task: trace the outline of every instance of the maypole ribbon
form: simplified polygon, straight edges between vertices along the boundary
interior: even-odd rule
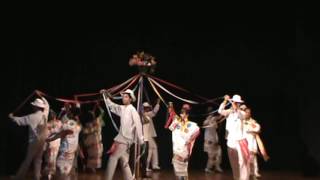
[[[80,103],[79,101],[72,99],[59,98],[55,97],[52,96],[39,90],[35,90],[42,95],[55,100],[61,102],[68,103],[72,103],[77,104],[75,103]]]
[[[150,80],[156,85],[164,91],[170,95],[182,101],[192,104],[199,104],[199,102],[194,101],[183,98],[180,97],[174,94],[166,89],[158,83],[151,78]]]
[[[35,94],[37,90],[33,91],[20,105],[11,113],[14,113],[21,109],[23,106],[23,104],[24,106],[26,102]]]
[[[216,101],[220,99],[223,99],[225,97],[223,96],[219,97],[213,98],[212,99],[208,99],[205,103],[208,103],[206,104],[211,103],[218,104]]]
[[[80,97],[86,97],[99,95],[101,93],[87,93],[74,95],[75,99],[70,99],[54,97],[50,95],[39,90],[35,90],[16,108],[13,112],[13,113],[16,112],[21,109],[21,108],[35,93],[55,100],[64,103],[70,103],[77,104],[75,103],[86,104],[94,103],[99,102],[104,100],[101,98],[96,99],[92,100],[82,101],[84,100],[76,100]],[[123,86],[127,84],[129,84],[124,88],[126,89],[132,85],[140,76],[141,75],[137,74],[126,81],[109,89],[109,90],[116,91]],[[134,91],[137,89],[138,85],[137,84],[133,90]],[[115,97],[115,99],[121,99],[121,95],[120,97]],[[120,93],[120,91],[117,93],[116,94]],[[127,83],[131,82],[130,83],[130,84]]]
[[[135,84],[137,85],[131,90],[134,92],[136,91],[139,86],[139,84]]]
[[[95,103],[99,101],[102,101],[102,99],[91,100],[85,101],[81,101],[73,99],[57,98],[47,94],[48,93],[45,93],[41,91],[37,90],[42,95],[55,100],[61,102],[65,103],[69,103],[78,104],[76,103],[84,104]],[[77,98],[76,96],[75,98]]]
[[[135,75],[124,82],[118,85],[112,87],[107,90],[111,91],[115,91],[115,89],[118,89],[134,79],[134,78],[139,75]],[[80,97],[87,97],[99,95],[101,93],[84,93],[82,94],[78,94],[74,95],[75,99],[78,99]],[[94,102],[94,100],[92,101],[79,101],[85,103],[89,103]],[[102,99],[98,99],[98,101],[102,101]]]
[[[118,85],[111,88],[107,89],[110,93],[114,93],[122,87],[130,82],[134,81],[141,75],[138,74],[132,77],[126,81]]]
[[[115,94],[115,91],[119,90],[121,87],[129,83],[131,83],[124,88],[126,88],[130,87],[136,80],[137,79],[139,75],[135,75],[126,81],[120,84],[108,89],[109,90],[113,91]],[[75,101],[73,100],[69,100],[60,98],[57,100],[65,102],[69,102],[73,103],[77,102],[81,104],[87,104],[94,103],[98,101],[102,101],[104,100],[100,98],[95,100],[80,101],[80,100]],[[80,97],[85,97],[92,96],[100,94],[101,93],[88,93],[86,94],[82,94],[74,95],[76,99]],[[119,99],[123,98],[120,96],[116,96],[118,97],[114,97],[114,99]],[[121,90],[117,93],[116,93],[117,95],[120,91],[121,93]]]
[[[73,104],[80,103],[81,104],[79,101],[75,100],[66,99],[60,98],[54,98],[55,100],[66,103],[75,103]]]
[[[144,94],[147,102],[151,103],[151,101],[147,91],[146,86],[143,86]]]
[[[142,82],[141,84],[142,80],[143,77],[140,77],[138,84],[139,84],[138,94],[137,103],[137,109],[139,113],[139,114],[140,116],[141,114],[140,113],[143,111],[141,111],[141,107],[142,95],[141,97],[142,93]]]
[[[214,126],[214,123],[210,123],[209,125],[203,126],[200,128],[210,128]],[[215,123],[219,124],[225,120],[226,118],[227,117],[223,116],[224,117],[216,121],[218,122]]]
[[[122,99],[122,96],[113,96],[113,99],[118,100]],[[135,84],[137,85],[132,89],[133,92],[137,92],[136,91],[139,86],[139,84]],[[101,98],[101,100],[102,100],[102,99]]]
[[[104,93],[102,93],[102,94],[104,101],[104,102],[106,106],[106,108],[108,112],[108,114],[110,118],[113,125],[113,126],[118,133],[119,131],[119,129],[116,124],[113,118],[110,110],[106,102],[107,100],[107,98],[106,98]]]
[[[262,141],[259,135],[257,133],[256,138],[256,140],[261,154],[264,160],[264,161],[268,161],[270,158],[266,151],[266,150]]]
[[[112,95],[116,95],[121,93],[120,92],[127,89],[133,85],[137,80],[138,78],[139,80],[140,75],[137,75],[126,87],[117,92],[118,93],[113,92],[114,94]]]
[[[77,98],[80,97],[86,97],[99,95],[101,93],[85,93],[83,94],[77,94],[73,96]]]
[[[167,85],[180,90],[190,94],[192,94],[197,97],[203,100],[207,101],[208,99],[199,95],[191,93],[190,91],[183,88],[167,81],[161,79],[153,76],[152,75],[148,75],[149,77],[153,79],[161,82]]]
[[[211,111],[211,112],[199,115],[197,116],[207,116],[212,114],[216,114],[214,113],[218,112],[219,108],[218,109]],[[229,102],[224,106],[227,106],[231,104],[231,102]]]
[[[165,105],[167,108],[168,106],[168,105],[164,100],[154,85],[150,80],[149,76],[148,78],[147,78],[151,86],[156,94]]]
[[[116,91],[114,90],[118,89],[131,81],[135,78],[136,78],[137,75],[134,75],[134,76],[130,78],[124,82],[122,83],[107,89],[107,90],[111,92],[112,91]]]

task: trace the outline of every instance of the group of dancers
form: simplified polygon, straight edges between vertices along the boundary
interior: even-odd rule
[[[77,176],[78,164],[78,157],[85,162],[85,169],[94,172],[102,166],[102,158],[104,150],[101,132],[105,123],[103,119],[105,111],[98,103],[86,116],[87,121],[82,125],[80,120],[82,117],[79,103],[73,104],[66,104],[58,115],[51,109],[48,102],[40,92],[37,97],[31,104],[35,112],[19,118],[11,112],[8,117],[18,125],[29,127],[29,142],[26,156],[19,169],[13,179],[24,179],[28,170],[33,162],[34,168],[34,179],[72,179]],[[251,109],[245,104],[240,95],[229,96],[225,95],[224,100],[215,114],[213,108],[208,106],[208,115],[201,126],[190,120],[189,114],[192,109],[191,104],[183,104],[180,111],[176,111],[172,103],[167,107],[168,115],[165,127],[172,135],[172,148],[173,152],[172,163],[175,175],[180,180],[188,180],[188,166],[195,142],[204,130],[204,143],[203,150],[209,155],[204,173],[222,173],[221,163],[222,159],[222,151],[217,132],[217,128],[225,121],[227,151],[234,179],[239,180],[247,180],[260,177],[257,159],[259,151],[257,140],[261,127],[251,116]],[[137,144],[145,149],[146,155],[142,163],[145,171],[150,173],[160,169],[158,154],[157,135],[153,120],[160,109],[160,100],[158,99],[153,107],[149,102],[143,102],[143,110],[140,114],[133,104],[136,100],[134,92],[130,89],[121,92],[122,104],[113,103],[113,97],[108,91],[103,89],[100,92],[104,99],[105,107],[120,118],[120,123],[118,134],[114,137],[112,146],[107,150],[108,160],[105,175],[105,180],[112,180],[119,162],[124,179],[129,180],[136,178],[129,161],[131,155],[130,150],[132,146]]]

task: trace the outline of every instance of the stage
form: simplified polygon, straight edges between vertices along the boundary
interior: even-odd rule
[[[304,177],[301,173],[297,172],[281,171],[262,171],[261,173],[262,177],[258,179],[265,180],[305,180],[303,179],[310,180],[316,180],[320,179],[320,177]],[[223,173],[217,174],[206,174],[205,172],[199,171],[194,170],[189,172],[189,180],[223,180],[232,180],[232,176],[231,171],[227,171]],[[151,178],[145,178],[143,179],[164,180],[175,180],[174,176],[173,171],[165,170],[155,172],[151,173]],[[98,172],[94,174],[90,173],[79,173],[78,176],[78,180],[103,180],[104,178],[104,171],[98,171]],[[118,180],[122,179],[122,176],[120,170],[118,170],[115,175],[113,179]],[[9,177],[1,177],[0,179],[3,180],[8,180],[11,178]],[[27,179],[32,179],[31,175],[30,173]]]
[[[79,173],[77,179],[104,179],[104,171],[110,155],[106,153],[112,145],[122,122],[116,114],[110,113],[104,102],[104,97],[99,91],[106,88],[117,104],[121,104],[121,93],[128,89],[134,90],[137,101],[132,104],[142,115],[143,103],[147,102],[154,107],[159,97],[161,103],[159,112],[154,118],[159,165],[165,169],[152,174],[152,179],[170,180],[175,178],[171,163],[173,154],[172,132],[165,127],[169,115],[168,104],[172,102],[175,110],[179,114],[184,103],[192,105],[189,121],[196,122],[201,127],[209,114],[216,115],[225,95],[240,95],[246,106],[252,108],[252,116],[261,127],[259,137],[270,157],[270,161],[264,162],[262,156],[257,158],[263,179],[278,180],[320,179],[319,175],[315,177],[305,177],[304,173],[320,173],[320,144],[318,140],[320,123],[318,115],[320,85],[316,85],[320,76],[320,65],[317,61],[320,48],[320,29],[310,17],[316,17],[313,11],[288,8],[293,12],[283,13],[284,9],[261,11],[259,7],[254,13],[247,13],[260,20],[251,22],[244,18],[238,18],[239,12],[231,11],[227,13],[231,18],[223,15],[220,22],[208,23],[200,23],[202,18],[192,18],[197,21],[192,23],[188,17],[186,22],[162,23],[153,23],[149,24],[144,21],[137,21],[133,23],[110,24],[106,31],[88,31],[83,28],[60,28],[60,22],[50,26],[58,28],[11,28],[17,30],[6,33],[10,50],[8,61],[3,63],[3,93],[0,126],[0,179],[10,179],[9,175],[17,171],[22,162],[26,158],[29,139],[27,126],[20,126],[7,115],[23,116],[33,112],[30,103],[41,96],[47,98],[51,109],[62,116],[70,105],[76,107],[80,105],[82,114],[80,120],[83,127],[92,120],[91,116],[99,103],[106,113],[103,118],[105,122],[101,132],[103,147],[102,163],[103,168],[95,174]],[[216,130],[222,154],[221,167],[227,171],[221,174],[206,174],[204,170],[208,157],[204,150],[205,128],[200,128],[200,134],[194,144],[190,158],[189,179],[232,179],[227,143],[226,121],[222,121]],[[114,180],[122,180],[122,173],[117,170]],[[81,132],[79,143],[82,147],[84,137]],[[137,154],[130,155],[131,159],[137,160]],[[31,179],[31,170],[26,179]],[[80,164],[87,163],[80,158]],[[209,113],[208,106],[213,108]],[[213,15],[206,15],[212,19]],[[28,18],[25,23],[30,23]]]

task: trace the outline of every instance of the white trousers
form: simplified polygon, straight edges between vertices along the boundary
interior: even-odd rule
[[[125,144],[117,143],[115,151],[111,154],[109,158],[107,167],[106,172],[106,180],[112,180],[117,166],[119,160],[120,160],[120,164],[123,172],[124,178],[126,180],[132,180],[133,178],[131,170],[129,164],[129,145]],[[115,179],[119,179],[119,177],[118,177]]]
[[[148,142],[148,152],[147,163],[146,168],[149,168],[150,167],[150,163],[152,164],[152,168],[158,167],[159,166],[158,153],[158,148],[154,138],[150,138]]]

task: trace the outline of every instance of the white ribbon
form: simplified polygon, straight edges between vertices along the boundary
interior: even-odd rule
[[[158,86],[160,88],[167,93],[172,96],[182,101],[192,104],[199,104],[199,102],[194,101],[183,98],[180,97],[174,94],[168,90],[166,89],[161,85],[151,78],[150,77],[151,82]]]

